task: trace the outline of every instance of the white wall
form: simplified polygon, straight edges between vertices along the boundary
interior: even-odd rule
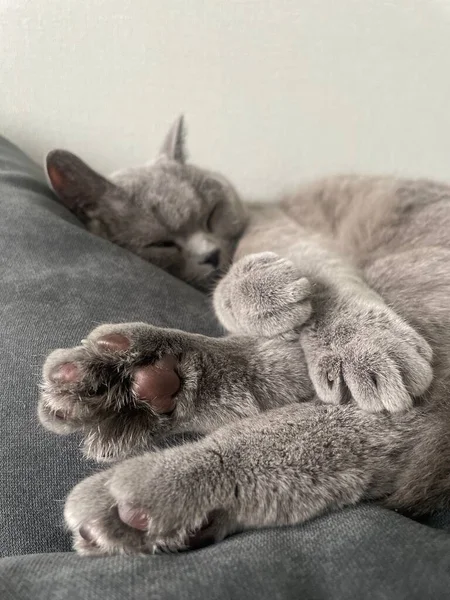
[[[144,161],[153,155],[169,122],[183,110],[188,120],[191,157],[197,162],[222,170],[248,195],[267,195],[314,174],[343,170],[390,171],[450,179],[450,0],[0,0],[0,131],[19,144],[38,161],[52,147],[65,147],[77,152],[103,172]]]

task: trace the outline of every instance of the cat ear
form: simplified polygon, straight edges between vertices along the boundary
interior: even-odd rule
[[[117,196],[118,187],[96,172],[75,155],[67,151],[58,149],[50,152],[46,158],[46,171],[50,185],[65,206],[79,217],[82,222],[88,221],[101,200],[107,195],[111,197]]]
[[[182,163],[186,162],[185,139],[185,133],[184,118],[181,114],[176,121],[172,125],[160,149],[159,156]]]

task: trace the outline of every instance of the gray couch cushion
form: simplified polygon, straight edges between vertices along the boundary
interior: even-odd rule
[[[56,200],[46,185],[43,172],[12,145],[2,139],[0,143],[0,285],[1,337],[0,368],[2,383],[0,394],[0,555],[69,550],[69,540],[62,528],[62,511],[64,499],[69,489],[94,468],[81,458],[76,437],[58,437],[43,430],[37,422],[36,406],[41,365],[46,354],[53,348],[76,345],[93,327],[102,322],[147,321],[162,326],[171,326],[213,335],[220,331],[210,310],[208,299],[198,292],[124,250],[88,233]]]
[[[425,527],[395,513],[368,506],[351,509],[313,521],[302,526],[245,533],[203,550],[172,555],[128,558],[124,557],[88,559],[69,554],[59,554],[11,558],[0,561],[0,597],[5,600],[121,600],[128,598],[135,600],[326,600],[448,600],[450,593],[450,535]]]

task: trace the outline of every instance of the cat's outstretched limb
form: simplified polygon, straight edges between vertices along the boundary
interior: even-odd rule
[[[336,407],[319,403],[306,403],[276,409],[221,428],[197,442],[129,459],[106,471],[86,479],[76,486],[68,498],[65,509],[66,521],[73,535],[75,549],[82,554],[150,553],[160,549],[176,550],[214,541],[241,529],[299,523],[328,511],[350,505],[364,499],[386,497],[395,489],[396,478],[403,465],[411,439],[409,426],[391,416],[363,412],[354,406]]]

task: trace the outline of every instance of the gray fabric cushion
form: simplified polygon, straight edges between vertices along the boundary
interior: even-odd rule
[[[0,555],[70,550],[69,540],[62,528],[62,511],[64,499],[69,489],[94,468],[81,458],[76,437],[59,437],[44,431],[37,422],[36,407],[41,366],[46,354],[53,348],[76,345],[94,327],[101,322],[146,321],[162,326],[171,326],[213,335],[220,332],[209,306],[208,298],[124,250],[88,233],[56,200],[46,185],[43,172],[12,145],[4,140],[0,142],[0,305],[2,329],[1,334],[0,369],[2,376],[0,395]]]
[[[317,600],[322,599],[351,600],[447,600],[450,596],[450,535],[427,528],[397,514],[373,507],[365,506],[318,519],[302,526],[245,533],[203,550],[173,555],[132,558],[120,557],[88,559],[68,554],[60,554],[4,559],[0,563],[0,597],[4,600],[122,600],[129,597],[135,600]]]
[[[58,437],[43,430],[36,420],[36,406],[40,368],[46,353],[53,347],[74,345],[99,322],[140,320],[215,335],[220,334],[205,297],[128,253],[86,232],[56,201],[45,185],[42,171],[8,142],[0,140],[0,278],[0,308],[2,315],[0,365],[2,380],[0,399],[0,555],[18,555],[0,560],[0,599],[7,600],[149,599],[259,599],[403,599],[448,598],[450,594],[450,533],[448,513],[425,518],[422,524],[375,506],[361,506],[317,519],[302,526],[243,533],[213,547],[177,555],[86,559],[64,552],[71,547],[62,527],[62,508],[67,491],[80,479],[97,468],[80,457],[77,437]]]

